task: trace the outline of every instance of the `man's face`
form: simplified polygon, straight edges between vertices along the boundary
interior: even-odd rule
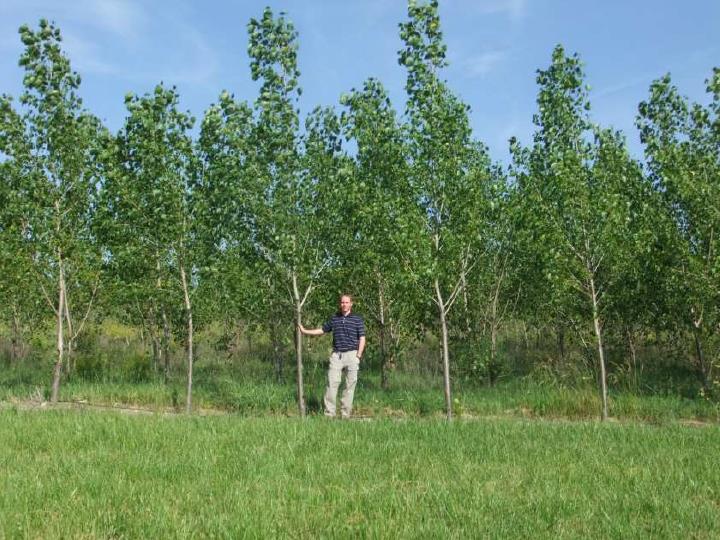
[[[350,313],[352,306],[352,300],[347,296],[342,296],[340,299],[340,311],[345,315],[349,313]]]

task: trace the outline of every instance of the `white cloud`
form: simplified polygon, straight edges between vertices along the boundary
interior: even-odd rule
[[[137,40],[148,21],[148,16],[140,5],[126,0],[85,0],[75,4],[77,11],[85,14],[85,22],[92,23],[125,39]]]
[[[480,0],[473,4],[477,11],[484,14],[507,14],[512,21],[518,21],[523,18],[524,18],[527,12],[527,0]]]
[[[34,26],[40,17],[61,22],[64,28],[67,22],[92,28],[127,39],[136,39],[142,34],[142,30],[148,21],[148,17],[141,3],[130,0],[80,0],[61,2],[54,0],[7,0],[3,14],[4,18],[13,18]]]
[[[178,22],[178,35],[184,36],[184,42],[179,44],[180,48],[170,65],[160,72],[160,77],[169,84],[184,83],[196,85],[212,86],[213,80],[218,72],[219,64],[216,53],[199,31],[184,23]],[[147,77],[157,78],[159,74],[147,74]]]
[[[63,38],[64,48],[71,61],[74,70],[80,73],[93,73],[113,75],[122,75],[117,67],[102,60],[102,54],[97,45],[93,42],[80,38],[76,34],[65,32]]]
[[[493,51],[487,51],[475,56],[465,58],[462,62],[462,64],[466,71],[466,75],[470,77],[483,77],[492,71],[508,57],[509,50],[495,50]]]
[[[623,92],[642,84],[648,86],[653,78],[652,74],[646,74],[640,76],[627,79],[614,84],[607,85],[593,92],[592,96],[596,98],[603,98],[603,97]]]

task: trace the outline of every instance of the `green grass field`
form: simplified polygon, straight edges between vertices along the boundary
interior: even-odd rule
[[[136,416],[97,412],[23,411],[11,408],[0,412],[0,537],[5,538],[349,538],[466,538],[470,537],[575,538],[717,538],[720,534],[720,468],[718,462],[720,427],[507,419],[446,421],[419,418],[340,422],[313,416],[307,419],[271,417]]]

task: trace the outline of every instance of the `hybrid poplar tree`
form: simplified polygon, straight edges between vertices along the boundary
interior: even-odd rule
[[[129,253],[127,260],[134,264],[142,260],[151,282],[157,283],[158,294],[167,295],[182,307],[184,315],[187,364],[187,385],[186,412],[192,411],[193,353],[194,330],[192,298],[195,285],[193,278],[195,270],[194,249],[196,221],[192,188],[196,171],[192,142],[188,133],[194,122],[192,117],[178,110],[179,97],[174,88],[168,89],[159,84],[152,93],[139,97],[128,93],[125,99],[129,114],[119,136],[119,147],[122,172],[109,187],[110,217],[128,234],[117,236],[113,256],[121,260]],[[126,266],[132,280],[138,273]]]
[[[36,32],[24,25],[18,31],[25,48],[19,62],[25,70],[24,83],[25,89],[20,99],[22,110],[18,113],[10,112],[7,102],[3,105],[5,119],[14,117],[21,122],[11,121],[13,128],[2,135],[11,139],[3,150],[18,173],[10,176],[14,203],[14,228],[20,235],[23,256],[27,257],[38,285],[55,315],[56,327],[57,355],[53,371],[51,400],[58,401],[60,380],[66,353],[83,328],[94,302],[99,283],[100,255],[92,233],[92,223],[103,144],[108,135],[98,120],[83,109],[81,100],[77,93],[80,83],[80,76],[72,71],[69,60],[61,48],[60,30],[43,18]],[[73,317],[78,312],[83,315],[78,323]]]
[[[207,291],[201,297],[215,318],[223,322],[230,354],[230,344],[236,342],[242,327],[248,323],[265,323],[261,306],[264,302],[278,302],[277,297],[269,297],[261,265],[254,251],[248,230],[248,221],[252,211],[250,194],[253,190],[256,161],[253,111],[248,104],[236,101],[230,93],[223,91],[218,101],[205,112],[198,145],[202,174],[198,175],[195,191],[199,202],[198,215],[204,240],[201,244],[206,250],[201,258],[205,261],[200,268],[200,287]]]
[[[338,123],[331,112],[319,110],[308,119],[305,138],[301,140],[297,107],[300,94],[297,63],[297,34],[292,24],[282,13],[276,18],[268,7],[260,20],[252,19],[248,26],[252,79],[261,81],[260,93],[255,103],[256,119],[253,139],[255,146],[252,168],[252,183],[248,185],[247,200],[251,209],[245,220],[251,244],[270,272],[287,291],[287,298],[295,316],[295,347],[297,371],[297,394],[299,413],[304,417],[306,410],[304,394],[301,325],[304,306],[318,285],[318,279],[331,265],[329,225],[335,223],[335,217],[322,202],[332,200],[332,196],[324,191],[332,188],[333,168],[316,168],[317,163],[333,164],[339,149]]]
[[[710,105],[690,104],[678,92],[667,75],[651,84],[649,101],[640,103],[637,121],[652,177],[663,196],[667,213],[672,217],[677,240],[676,246],[679,262],[670,269],[675,281],[675,310],[681,314],[681,321],[691,329],[695,347],[695,365],[705,387],[709,387],[714,367],[712,357],[716,354],[707,352],[708,340],[716,335],[720,314],[720,289],[717,278],[720,273],[719,241],[720,223],[720,68],[715,68],[707,84],[707,90],[711,97]]]
[[[400,25],[400,35],[405,44],[399,55],[399,63],[407,68],[407,133],[409,152],[409,197],[414,209],[402,218],[408,220],[403,229],[406,235],[398,249],[406,261],[406,268],[414,277],[423,295],[435,304],[440,324],[445,402],[448,420],[452,418],[448,321],[448,314],[461,293],[466,276],[477,260],[479,241],[482,235],[477,218],[482,204],[481,185],[489,176],[489,160],[484,147],[472,140],[468,114],[469,108],[450,92],[438,73],[446,64],[445,56],[446,48],[442,40],[437,0],[420,6],[411,0],[408,9],[409,21]]]
[[[17,189],[22,185],[23,165],[29,163],[29,150],[28,142],[23,135],[24,129],[22,119],[12,106],[12,99],[4,94],[0,99],[0,276],[0,312],[10,331],[10,360],[14,361],[22,356],[25,348],[24,337],[30,326],[37,326],[44,314],[45,301],[40,292],[30,258],[21,255],[23,251],[22,223],[23,191]]]
[[[537,129],[531,150],[523,150],[516,144],[512,144],[518,184],[532,205],[526,206],[525,225],[537,231],[536,236],[541,243],[546,276],[565,306],[566,313],[576,313],[580,323],[588,321],[592,324],[599,369],[598,380],[602,402],[601,419],[608,417],[606,348],[604,343],[605,327],[611,315],[609,299],[620,290],[620,263],[625,255],[630,257],[637,232],[633,215],[641,211],[639,207],[642,178],[640,168],[629,159],[620,134],[595,128],[588,119],[589,102],[581,63],[577,55],[568,58],[560,45],[553,50],[551,67],[538,72],[538,112],[534,119]]]
[[[408,205],[407,162],[402,130],[385,89],[379,80],[370,78],[366,81],[361,90],[354,90],[340,99],[347,108],[343,115],[343,124],[346,137],[357,144],[357,152],[354,159],[354,174],[341,195],[342,212],[348,222],[346,244],[353,247],[347,250],[342,280],[351,284],[351,288],[377,328],[382,387],[387,389],[389,371],[394,367],[402,336],[409,323],[408,318],[417,302],[403,272],[398,271],[402,264],[392,238],[398,235],[401,224],[398,217],[404,212],[403,205]]]

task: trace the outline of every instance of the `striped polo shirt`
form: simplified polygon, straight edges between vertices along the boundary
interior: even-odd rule
[[[339,311],[321,327],[324,333],[333,332],[333,352],[345,352],[358,349],[360,337],[365,336],[365,327],[362,317],[351,312],[347,316],[343,316]]]

